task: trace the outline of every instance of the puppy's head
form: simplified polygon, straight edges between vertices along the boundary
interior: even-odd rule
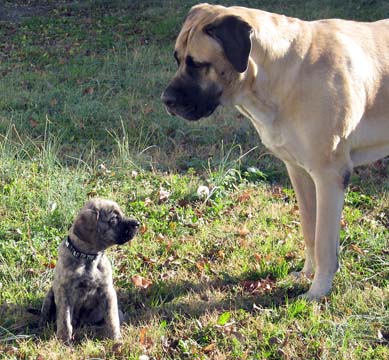
[[[118,204],[114,201],[96,198],[87,202],[80,212],[72,226],[71,231],[76,236],[82,241],[88,245],[91,250],[100,251],[116,244],[121,245],[131,240],[136,234],[140,224],[137,220],[127,218],[123,213]]]

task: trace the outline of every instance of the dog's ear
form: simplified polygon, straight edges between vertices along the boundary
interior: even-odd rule
[[[89,239],[91,233],[96,231],[99,215],[99,211],[91,209],[85,209],[80,212],[73,226],[73,231],[76,236],[80,239],[86,241]]]
[[[242,73],[246,71],[248,66],[248,62],[251,50],[251,38],[252,28],[249,24],[239,17],[233,15],[229,15],[217,20],[213,23],[209,24],[204,28],[204,32],[216,40],[220,43],[228,60],[238,72]]]

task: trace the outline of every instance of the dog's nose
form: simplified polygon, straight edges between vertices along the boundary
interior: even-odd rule
[[[176,105],[177,101],[177,97],[171,91],[167,90],[166,90],[162,93],[161,98],[162,102],[168,107],[173,107]]]
[[[141,224],[138,220],[130,220],[130,224],[129,224],[130,226],[135,228],[139,228]]]

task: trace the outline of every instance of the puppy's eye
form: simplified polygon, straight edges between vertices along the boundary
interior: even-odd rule
[[[112,226],[116,226],[117,222],[118,224],[118,220],[117,216],[113,216],[109,221],[109,225]]]

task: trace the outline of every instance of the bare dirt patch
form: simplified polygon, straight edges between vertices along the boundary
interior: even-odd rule
[[[35,1],[23,1],[11,2],[7,1],[5,2],[0,2],[0,21],[3,21],[17,23],[21,22],[26,19],[36,16],[41,16],[47,14],[54,6],[47,3]]]

